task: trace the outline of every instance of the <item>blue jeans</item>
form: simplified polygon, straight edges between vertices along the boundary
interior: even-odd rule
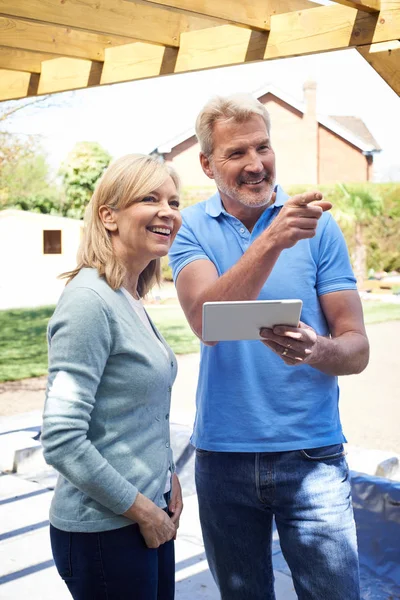
[[[342,444],[322,448],[276,453],[229,453],[196,450],[196,483],[202,529],[207,557],[211,571],[220,591],[222,600],[275,600],[271,545],[272,541],[272,519],[274,515],[279,535],[282,552],[289,566],[299,600],[360,600],[356,533],[351,502],[349,474]]]
[[[96,533],[79,533],[62,531],[50,525],[50,533],[53,556],[58,572],[65,582],[74,600],[174,600],[175,574],[174,544],[173,539],[156,549],[150,549],[146,546],[137,524],[133,524],[119,529]]]

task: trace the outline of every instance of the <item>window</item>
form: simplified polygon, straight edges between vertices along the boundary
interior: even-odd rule
[[[61,234],[61,230],[43,230],[43,254],[62,254]]]

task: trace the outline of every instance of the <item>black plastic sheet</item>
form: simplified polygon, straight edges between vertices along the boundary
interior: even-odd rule
[[[387,479],[352,472],[352,495],[357,531],[360,561],[360,570],[362,594],[362,600],[395,600],[400,599],[400,482],[395,482]]]

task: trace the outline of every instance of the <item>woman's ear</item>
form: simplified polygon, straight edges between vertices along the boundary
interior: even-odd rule
[[[107,230],[112,231],[117,231],[118,227],[115,218],[115,212],[108,206],[103,205],[99,207],[99,216],[103,224]]]

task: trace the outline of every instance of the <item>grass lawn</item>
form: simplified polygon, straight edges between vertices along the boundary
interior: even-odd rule
[[[176,354],[186,354],[199,352],[200,343],[188,324],[180,306],[176,305],[148,305],[146,309],[154,323]]]
[[[47,348],[46,333],[47,323],[54,310],[54,306],[28,309],[19,309],[0,311],[0,382],[16,380],[43,375],[47,372]]]
[[[0,329],[1,333],[0,346],[0,382],[16,380],[43,375],[47,373],[47,349],[46,330],[48,321],[54,310],[54,306],[40,308],[0,311]],[[199,351],[199,342],[191,330],[179,306],[172,305],[149,305],[147,309],[151,317],[176,354],[185,354]]]
[[[368,301],[363,302],[363,306],[364,316],[366,324],[370,324],[395,320],[400,320],[400,304],[389,303],[385,303],[384,301],[379,302],[373,301],[368,300]]]
[[[54,307],[43,307],[41,308],[0,311],[0,382],[16,380],[43,375],[47,373],[47,354],[46,329],[48,320],[54,311]],[[199,343],[187,323],[182,311],[178,305],[149,305],[147,309],[151,317],[176,354],[194,353],[199,351]],[[363,304],[366,324],[395,320],[400,320],[400,304],[391,304],[382,302],[368,301]]]

